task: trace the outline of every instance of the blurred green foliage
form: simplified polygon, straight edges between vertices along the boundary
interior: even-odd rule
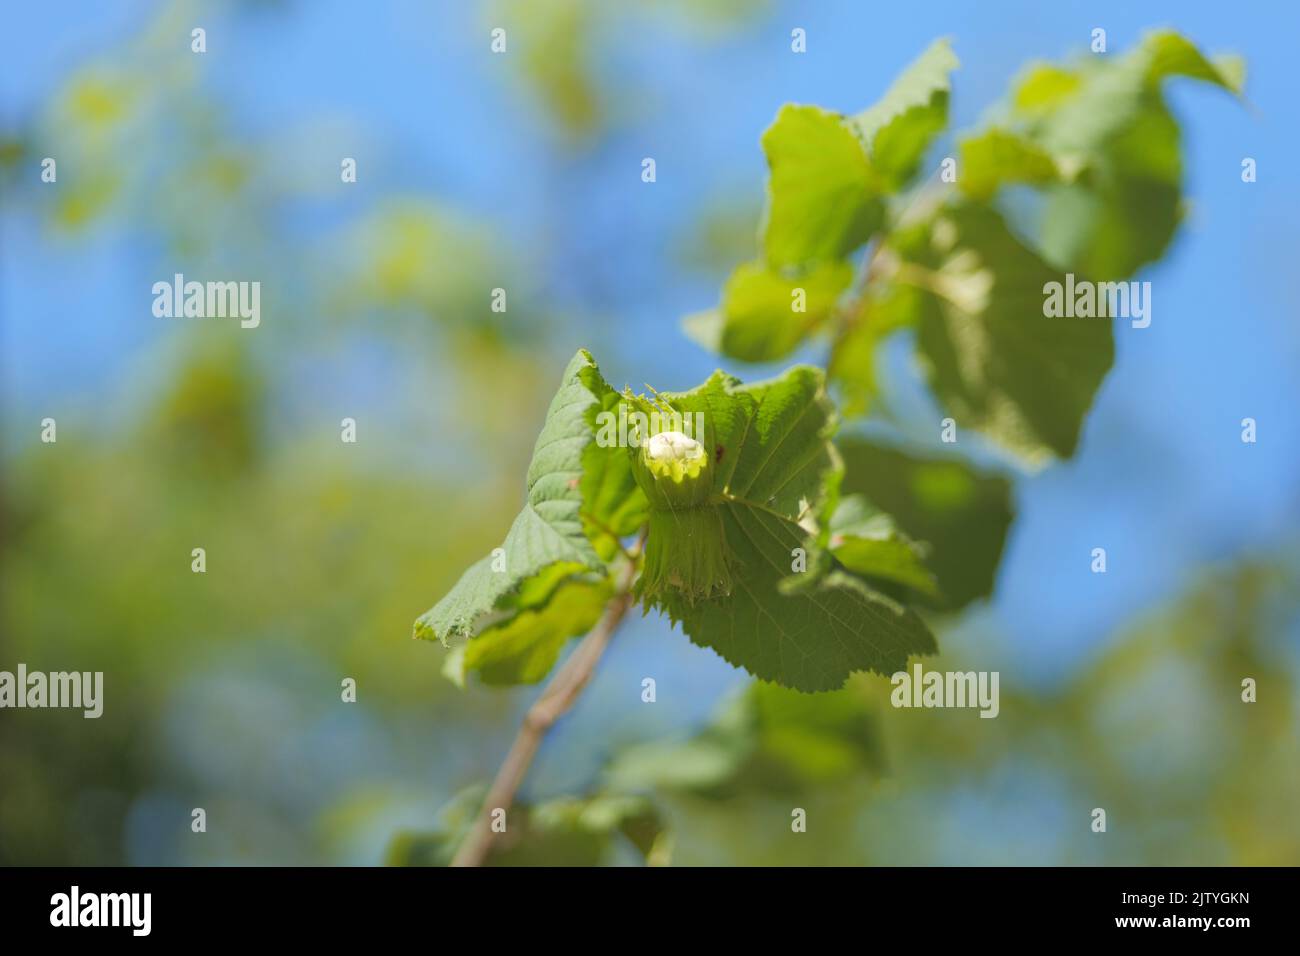
[[[634,71],[611,69],[610,59],[617,56],[619,45],[609,41],[615,30],[626,29],[625,20],[666,23],[676,30],[710,34],[744,25],[768,7],[768,0],[630,0],[620,5],[603,0],[487,0],[482,16],[488,30],[511,24],[505,35],[506,49],[521,54],[511,76],[523,93],[535,102],[560,141],[572,148],[586,147],[610,127],[625,122],[643,91],[631,78]]]
[[[77,382],[65,383],[56,444],[40,444],[25,426],[6,445],[0,497],[4,573],[0,591],[0,666],[104,671],[107,703],[99,721],[56,711],[0,717],[0,864],[370,862],[401,816],[456,790],[455,768],[476,765],[476,746],[443,735],[459,723],[466,741],[512,724],[513,704],[458,692],[409,638],[413,596],[449,583],[467,554],[485,552],[498,531],[485,519],[515,505],[521,468],[537,424],[517,410],[534,406],[549,383],[537,371],[551,319],[520,302],[505,315],[491,312],[486,291],[502,283],[526,292],[530,278],[491,229],[427,198],[363,205],[305,241],[278,212],[287,203],[320,200],[313,188],[285,174],[282,143],[237,134],[204,86],[194,58],[170,38],[189,34],[190,6],[177,3],[113,54],[79,67],[44,110],[4,135],[7,211],[35,217],[60,243],[75,244],[107,231],[138,230],[157,243],[147,272],[275,276],[268,289],[293,289],[294,301],[262,301],[275,317],[252,334],[212,323],[177,324],[160,332],[106,401]],[[333,393],[355,358],[360,336],[399,374],[405,406],[395,411]],[[59,157],[59,190],[40,189],[16,165],[34,162],[35,144]],[[360,403],[359,446],[340,443],[340,419]],[[194,806],[209,810],[208,838],[187,840]],[[339,715],[342,678],[358,680],[359,704]],[[494,383],[491,396],[453,387],[460,378]],[[207,573],[191,572],[191,550],[205,548]],[[439,434],[445,453],[420,453]]]
[[[850,416],[865,416],[882,397],[877,356],[888,339],[910,330],[931,393],[945,411],[1033,466],[1073,454],[1092,401],[1114,358],[1113,334],[1109,322],[1041,322],[1043,286],[1068,270],[1092,281],[1125,279],[1165,253],[1182,217],[1180,126],[1164,102],[1163,85],[1171,77],[1190,77],[1240,96],[1245,68],[1237,58],[1208,58],[1183,36],[1161,29],[1121,56],[1090,57],[1069,66],[1035,64],[1019,79],[987,128],[963,137],[957,162],[947,157],[943,176],[920,177],[922,158],[947,125],[951,75],[960,66],[947,39],[936,40],[901,74],[872,107],[848,117],[815,106],[786,104],[761,139],[770,170],[759,260],[737,265],[716,309],[686,318],[685,332],[705,347],[742,362],[766,362],[784,358],[809,340],[829,341],[827,367]],[[1007,185],[1034,192],[1036,215],[1012,227],[1002,193]],[[792,321],[791,291],[805,289],[808,303]]]
[[[445,590],[469,558],[489,552],[519,504],[519,481],[541,418],[518,410],[541,407],[554,385],[544,333],[557,318],[520,311],[519,327],[495,326],[481,290],[528,276],[486,229],[427,199],[374,208],[308,242],[285,231],[274,210],[310,195],[262,159],[267,144],[232,135],[222,110],[196,84],[191,60],[161,41],[189,23],[189,6],[175,5],[118,56],[130,73],[93,62],[70,78],[46,112],[0,135],[7,200],[71,243],[113,222],[144,230],[188,269],[264,262],[303,293],[248,349],[237,331],[199,326],[171,332],[123,387],[124,404],[112,407],[70,389],[76,414],[60,417],[57,445],[41,445],[26,431],[6,446],[0,485],[0,666],[105,671],[105,717],[58,710],[0,715],[0,863],[106,865],[129,863],[369,863],[394,832],[389,862],[443,863],[482,791],[460,789],[490,771],[517,722],[520,696],[444,681],[426,648],[409,640],[409,619],[427,593]],[[1295,863],[1300,857],[1300,758],[1294,648],[1286,644],[1300,573],[1295,553],[1215,569],[1173,606],[1126,629],[1096,664],[1058,688],[1029,691],[1004,674],[1001,716],[988,722],[970,711],[892,711],[884,679],[857,677],[845,690],[811,697],[752,684],[697,734],[625,748],[576,796],[524,804],[517,842],[497,862],[756,863]],[[363,422],[364,459],[338,441],[337,421],[302,416],[300,389],[335,381],[359,325],[411,365],[400,365],[413,416]],[[888,503],[902,531],[920,538],[963,537],[961,482],[941,476],[890,490],[867,468],[863,488]],[[584,134],[609,117],[582,66],[528,80],[563,127]],[[56,192],[12,189],[14,168],[32,160],[34,141],[52,145],[64,168],[94,169]],[[989,555],[945,568],[935,549],[930,570],[950,600],[987,591]],[[1030,111],[1079,87],[1073,72],[1030,74],[1015,102]],[[1004,527],[1005,488],[976,479],[977,519]],[[923,528],[908,521],[911,497],[952,502],[953,522]],[[971,645],[996,646],[998,635],[975,630],[931,665],[974,667]],[[1142,138],[1165,127],[1146,84],[1138,102]],[[1102,199],[1133,187],[1129,178],[1098,168]],[[452,464],[411,454],[433,436],[452,449]],[[1097,837],[1086,828],[1091,807],[1107,807],[1111,832]],[[191,839],[190,809],[209,809],[209,834]],[[358,680],[359,704],[340,707],[341,678]],[[1260,677],[1259,703],[1241,703],[1239,682]],[[714,0],[724,19],[756,6],[742,0]],[[808,809],[808,833],[790,833],[791,807]],[[191,548],[206,548],[209,574],[190,572]],[[1149,253],[1149,242],[1117,247],[1127,263]],[[1025,180],[1046,183],[1046,166],[1030,157]],[[468,269],[438,267],[451,247]],[[452,802],[434,833],[432,808]],[[1169,163],[1147,172],[1168,185]],[[310,349],[289,332],[312,330]]]
[[[670,837],[653,863],[687,865],[1036,864],[1290,865],[1300,856],[1300,824],[1292,811],[1300,800],[1300,751],[1293,651],[1276,628],[1287,619],[1300,570],[1290,561],[1218,568],[1182,601],[1128,629],[1099,661],[1060,688],[1035,692],[1003,682],[999,717],[983,721],[974,711],[896,710],[888,706],[888,681],[860,675],[841,691],[809,695],[758,683],[724,708],[713,725],[686,740],[646,743],[616,754],[590,800],[644,798],[661,814]],[[976,666],[968,653],[954,652],[926,662],[928,668],[960,670]],[[1241,679],[1264,676],[1258,703],[1243,703]],[[1092,808],[1107,810],[1107,833],[1090,830]],[[791,831],[793,809],[807,811],[807,832]],[[440,862],[428,856],[406,862]],[[603,861],[616,861],[610,846]]]

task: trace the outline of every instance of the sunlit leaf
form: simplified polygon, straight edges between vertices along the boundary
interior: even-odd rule
[[[493,616],[513,616],[507,600],[527,582],[558,564],[603,574],[607,568],[583,528],[581,481],[585,449],[594,441],[587,411],[599,401],[588,384],[596,366],[590,355],[582,350],[571,360],[549,409],[528,470],[526,504],[513,523],[498,554],[486,556],[468,570],[446,596],[416,622],[415,636],[446,641],[454,637],[473,637],[487,623],[497,623]]]
[[[858,138],[843,124],[839,115],[816,107],[787,105],[781,109],[774,124],[763,134],[763,146],[770,168],[767,209],[762,232],[764,253],[772,267],[804,267],[810,263],[840,258],[863,244],[881,224],[884,208],[880,197],[884,183],[872,167]]]
[[[846,121],[866,145],[869,157],[889,191],[897,191],[913,177],[933,137],[946,126],[952,72],[959,64],[948,39],[938,39],[900,74],[880,101]]]

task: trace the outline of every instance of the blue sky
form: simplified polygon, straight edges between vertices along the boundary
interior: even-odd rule
[[[717,364],[678,332],[679,316],[713,304],[723,277],[684,269],[677,253],[702,204],[720,197],[757,206],[766,170],[757,138],[784,101],[811,102],[851,113],[869,104],[910,59],[938,35],[951,35],[962,62],[952,104],[954,129],[974,125],[1025,61],[1082,52],[1092,27],[1104,26],[1112,49],[1125,50],[1150,26],[1173,25],[1208,50],[1237,52],[1248,61],[1247,107],[1190,82],[1171,84],[1169,97],[1184,126],[1189,220],[1166,259],[1140,277],[1153,283],[1153,324],[1148,330],[1117,330],[1118,361],[1097,400],[1078,456],[1018,484],[1019,509],[992,609],[976,616],[973,640],[1002,634],[987,652],[1019,679],[1052,683],[1089,658],[1125,619],[1180,593],[1204,565],[1294,541],[1300,518],[1300,428],[1295,414],[1300,358],[1294,271],[1300,193],[1287,165],[1297,153],[1294,46],[1300,18],[1294,5],[1248,6],[1217,3],[782,3],[730,34],[691,31],[680,14],[612,16],[595,52],[603,87],[615,99],[613,127],[587,151],[566,150],[528,95],[500,77],[500,63],[486,53],[491,17],[465,3],[200,5],[194,19],[210,32],[204,84],[228,106],[241,137],[283,140],[290,167],[336,177],[334,153],[324,161],[284,132],[304,123],[321,123],[354,142],[370,196],[419,192],[486,221],[515,248],[540,255],[534,265],[550,298],[583,317],[555,353],[591,345],[612,380],[686,388]],[[7,203],[0,225],[0,343],[6,423],[77,396],[79,405],[109,401],[155,333],[141,322],[136,277],[156,271],[149,238],[124,225],[71,244],[50,237]],[[111,51],[157,14],[154,3],[12,5],[0,43],[1,119],[6,126],[30,117],[78,64]],[[657,649],[649,638],[629,641],[614,665],[634,670]],[[640,157],[656,156],[659,181],[649,190],[639,181]],[[1238,177],[1243,155],[1258,159],[1260,181],[1248,187]],[[1097,545],[1108,548],[1109,572],[1091,575],[1088,555]],[[808,54],[789,54],[789,30],[807,29]],[[1240,419],[1258,419],[1259,443],[1239,442]],[[301,209],[305,229],[328,211]],[[731,671],[715,661],[718,687],[732,680]]]

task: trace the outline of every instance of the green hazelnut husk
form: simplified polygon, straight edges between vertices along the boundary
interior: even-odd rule
[[[730,594],[732,583],[729,563],[726,557],[721,516],[717,507],[706,506],[678,511],[651,510],[643,569],[638,592],[650,602],[669,591],[676,592],[690,602]]]
[[[705,434],[703,442],[680,432],[663,432],[647,437],[633,453],[635,478],[647,496],[651,507],[640,593],[651,601],[668,590],[678,592],[690,602],[730,593],[731,575],[725,551],[721,518],[713,499],[714,459]]]

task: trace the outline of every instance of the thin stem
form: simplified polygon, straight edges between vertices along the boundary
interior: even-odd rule
[[[862,320],[866,305],[868,292],[875,280],[891,273],[897,264],[896,257],[886,249],[883,235],[874,239],[874,244],[865,255],[859,275],[854,283],[852,295],[847,305],[836,313],[836,327],[832,337],[826,363],[828,369],[833,368],[840,346],[856,324]],[[891,215],[897,226],[907,222],[909,215],[918,207],[924,207],[931,203],[937,194],[935,184],[936,170],[921,184],[914,188],[902,209]]]
[[[628,565],[620,590],[606,607],[603,617],[556,674],[526,714],[513,743],[490,788],[474,826],[461,845],[452,861],[451,866],[481,866],[491,851],[496,834],[490,828],[489,815],[498,808],[508,812],[545,735],[558,719],[568,712],[593,675],[596,666],[634,601],[630,586],[636,570],[636,564],[633,560]]]
[[[826,369],[834,369],[840,347],[845,339],[862,319],[869,287],[879,271],[881,258],[884,247],[883,242],[877,240],[864,256],[859,275],[853,284],[853,290],[849,301],[842,307],[835,310],[835,324],[826,361]]]

